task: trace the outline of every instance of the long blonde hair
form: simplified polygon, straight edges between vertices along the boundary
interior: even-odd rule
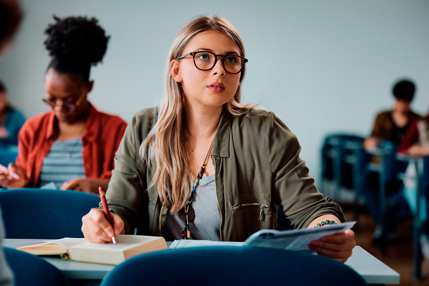
[[[241,39],[234,27],[224,18],[217,16],[201,16],[191,22],[179,32],[170,49],[166,63],[164,92],[159,109],[157,122],[143,143],[141,153],[148,163],[148,167],[157,167],[150,186],[157,186],[161,201],[169,206],[171,213],[175,213],[181,209],[189,198],[191,193],[191,182],[192,176],[189,164],[191,151],[189,147],[189,131],[186,123],[184,97],[182,88],[173,78],[170,71],[170,62],[180,57],[185,47],[195,35],[208,31],[218,31],[229,37],[236,43],[240,50],[241,56],[245,57],[244,47]],[[238,116],[244,114],[256,106],[240,103],[241,91],[240,85],[232,99],[224,105],[225,109],[233,115]],[[246,71],[244,66],[240,78],[240,83],[243,79]]]

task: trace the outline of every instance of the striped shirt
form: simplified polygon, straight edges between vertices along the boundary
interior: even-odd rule
[[[40,174],[39,187],[53,182],[57,188],[60,188],[66,181],[78,178],[86,178],[85,174],[82,155],[83,146],[82,145],[81,137],[66,141],[54,141],[54,142],[47,156],[45,157]]]

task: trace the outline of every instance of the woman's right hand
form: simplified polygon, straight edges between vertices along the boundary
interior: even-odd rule
[[[121,217],[111,212],[111,214],[114,224],[113,228],[106,219],[106,218],[103,210],[94,208],[82,218],[82,227],[81,229],[87,241],[95,243],[102,243],[111,242],[111,238],[113,237],[113,233],[116,236],[125,233],[124,223]]]
[[[10,163],[7,169],[4,165],[0,165],[0,185],[10,188],[20,188],[25,187],[26,183],[25,177],[23,172],[21,168],[19,168],[16,164]]]

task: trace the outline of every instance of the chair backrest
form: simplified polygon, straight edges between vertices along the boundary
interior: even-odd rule
[[[153,252],[133,257],[117,266],[103,279],[101,286],[136,285],[140,283],[146,285],[203,285],[207,286],[232,285],[333,285],[339,286],[344,285],[350,286],[367,285],[363,278],[351,268],[339,262],[332,259],[300,252],[258,247],[215,246],[213,247],[200,247],[176,249]]]
[[[18,142],[18,138],[16,137],[12,138],[0,138],[0,149],[6,149],[13,148],[17,148]]]
[[[98,207],[99,199],[98,195],[84,193],[73,191],[30,189],[10,189],[8,190],[0,190],[0,205],[2,209],[6,233],[6,238],[12,238],[57,239],[65,237],[84,237],[81,231],[82,217],[93,208]]]
[[[0,148],[0,164],[4,166],[8,166],[9,163],[15,163],[16,159],[18,155],[18,152],[12,151],[5,149]]]
[[[334,133],[326,136],[322,147],[322,171],[322,178],[325,178],[329,180],[335,179],[339,180],[339,184],[344,187],[350,189],[354,188],[354,173],[352,164],[346,160],[346,157],[354,156],[354,152],[347,147],[349,142],[362,145],[365,138],[359,135],[343,133]],[[357,159],[356,160],[357,164],[359,164],[358,168],[361,169],[361,165],[365,164],[364,162],[368,161],[368,156],[366,156],[364,152],[360,151]]]
[[[3,249],[5,254],[6,260],[10,268],[14,274],[15,286],[21,286],[36,285],[65,286],[70,285],[69,281],[60,270],[43,259],[34,255],[10,248],[4,247]]]

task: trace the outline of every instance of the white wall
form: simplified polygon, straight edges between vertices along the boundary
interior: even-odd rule
[[[413,108],[420,113],[427,113],[429,106],[429,1],[403,0],[359,0],[254,1],[242,0],[195,1],[67,0],[23,0],[26,16],[13,50],[4,56],[0,63],[0,77],[9,89],[12,103],[30,117],[48,110],[39,99],[43,89],[43,75],[49,60],[43,44],[45,38],[43,31],[52,20],[52,14],[62,17],[73,15],[96,16],[111,38],[107,53],[102,64],[92,69],[92,77],[96,83],[90,98],[98,109],[117,114],[129,121],[134,113],[143,108],[153,106],[161,94],[161,82],[166,56],[173,39],[183,26],[198,15],[217,13],[225,17],[236,27],[243,39],[249,61],[243,87],[244,101],[258,104],[276,113],[298,137],[303,148],[301,156],[310,168],[310,175],[317,178],[319,169],[319,151],[324,135],[331,132],[344,131],[367,135],[377,111],[390,108],[393,102],[391,91],[392,84],[401,77],[412,78],[418,86]]]

